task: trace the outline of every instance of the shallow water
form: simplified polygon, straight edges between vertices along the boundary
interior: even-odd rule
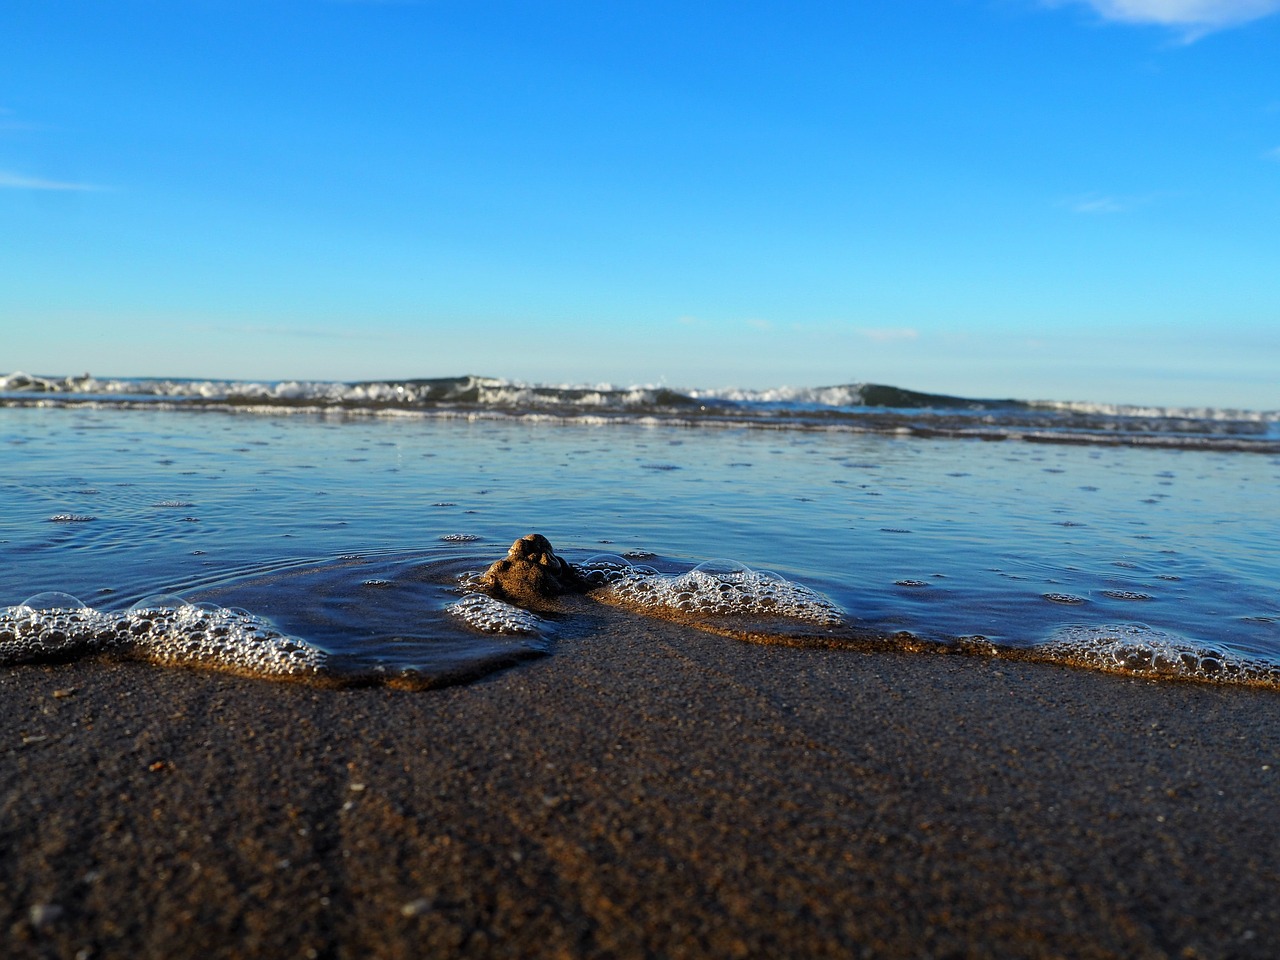
[[[1275,594],[1278,457],[1223,449],[1003,442],[840,430],[762,429],[754,423],[694,425],[651,418],[555,420],[535,417],[364,416],[348,413],[127,408],[92,404],[0,407],[0,609],[45,591],[62,591],[117,619],[139,600],[161,593],[250,612],[263,627],[311,644],[343,671],[408,673],[429,683],[461,679],[554,649],[555,618],[532,621],[466,599],[465,573],[482,569],[523,533],[539,531],[568,559],[581,564],[596,553],[619,554],[673,578],[710,559],[727,558],[811,589],[835,603],[852,629],[886,635],[903,630],[930,642],[980,635],[1001,646],[1079,659],[1104,636],[1155,648],[1168,643],[1250,665],[1254,679],[1280,665],[1280,603]]]

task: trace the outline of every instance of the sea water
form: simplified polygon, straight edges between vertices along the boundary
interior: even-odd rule
[[[685,391],[531,386],[471,378],[374,384],[296,384],[34,378],[11,374],[0,385],[0,663],[115,655],[320,682],[450,683],[550,653],[573,618],[522,611],[479,593],[476,576],[522,534],[538,531],[599,584],[592,597],[644,616],[677,616],[716,630],[731,622],[740,635],[856,647],[866,641],[1023,656],[1150,675],[1280,686],[1280,600],[1277,596],[1280,445],[1276,414],[971,401],[854,385],[817,391]]]

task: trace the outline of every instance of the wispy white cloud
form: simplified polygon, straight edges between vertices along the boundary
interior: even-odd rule
[[[1265,157],[1273,161],[1280,162],[1280,145],[1266,152]]]
[[[873,329],[861,329],[857,331],[859,335],[875,343],[886,343],[912,341],[919,339],[919,332],[912,328],[875,328]]]
[[[95,191],[104,189],[95,185],[84,183],[52,180],[38,177],[27,176],[10,171],[0,170],[0,189],[12,189],[46,191]]]
[[[46,128],[42,126],[19,119],[15,111],[9,108],[0,106],[0,132],[4,133],[38,131]]]
[[[1075,213],[1089,215],[1097,215],[1118,213],[1126,211],[1134,205],[1133,201],[1123,198],[1102,194],[1090,193],[1067,199],[1062,205]]]
[[[1066,3],[1085,3],[1106,20],[1126,23],[1159,25],[1183,30],[1189,40],[1207,33],[1259,19],[1280,11],[1280,0],[1045,0],[1050,6],[1060,6]]]

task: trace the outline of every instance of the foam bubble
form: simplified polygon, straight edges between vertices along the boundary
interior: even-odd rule
[[[1280,667],[1201,644],[1187,638],[1139,624],[1120,624],[1100,626],[1074,625],[1058,629],[1038,651],[1049,659],[1067,662],[1100,670],[1145,676],[1181,678],[1225,682],[1280,682]]]
[[[472,593],[446,608],[449,613],[473,628],[488,633],[542,636],[547,632],[549,626],[546,621],[529,612],[481,593]]]
[[[719,559],[707,561],[680,576],[668,576],[642,565],[632,565],[618,558],[593,558],[581,567],[589,578],[600,573],[605,585],[605,598],[645,611],[673,611],[694,616],[749,616],[780,617],[827,625],[843,623],[844,613],[831,600],[803,585],[789,581],[770,571],[755,571],[736,561]]]
[[[19,605],[37,611],[86,609],[87,605],[72,595],[64,592],[56,591],[47,591],[34,595]]]
[[[175,611],[191,604],[184,598],[175,594],[154,594],[145,597],[136,602],[129,608],[129,612]]]

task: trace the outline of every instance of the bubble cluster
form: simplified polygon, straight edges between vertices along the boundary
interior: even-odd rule
[[[753,570],[733,560],[709,560],[678,576],[664,575],[645,565],[633,565],[619,557],[601,554],[578,566],[579,572],[590,582],[605,587],[607,598],[643,611],[672,611],[697,616],[748,616],[781,617],[825,625],[843,623],[844,613],[831,600],[803,585],[789,581],[769,570]]]
[[[644,564],[636,564],[627,559],[613,554],[598,554],[581,563],[571,564],[577,572],[588,584],[594,587],[615,583],[630,576],[659,576],[657,570]],[[635,559],[650,558],[652,554],[637,554]]]
[[[542,636],[547,632],[548,624],[541,618],[527,611],[481,593],[471,593],[446,608],[447,612],[461,620],[472,628],[488,633]]]
[[[42,594],[16,606],[0,609],[0,665],[68,660],[94,652],[117,649],[127,641],[127,634],[112,617],[87,607],[70,595]],[[57,602],[63,596],[69,602],[62,604]]]
[[[244,611],[201,605],[185,604],[175,608],[131,610],[125,615],[136,644],[146,659],[160,664],[206,666],[266,677],[290,677],[316,674],[323,668],[326,657],[323,652],[301,640],[284,635],[272,629],[262,620]]]
[[[1101,626],[1068,626],[1057,631],[1037,652],[1049,659],[1106,671],[1156,677],[1193,679],[1223,682],[1280,683],[1280,667],[1199,644],[1186,638],[1140,624],[1121,624]]]
[[[45,593],[31,598],[19,606],[0,609],[0,665],[65,660],[87,655],[106,654],[168,665],[192,666],[271,678],[303,678],[320,674],[326,666],[326,653],[303,641],[279,633],[262,620],[245,611],[208,604],[192,604],[172,594],[148,597],[124,612],[112,613],[94,610],[68,594]]]

